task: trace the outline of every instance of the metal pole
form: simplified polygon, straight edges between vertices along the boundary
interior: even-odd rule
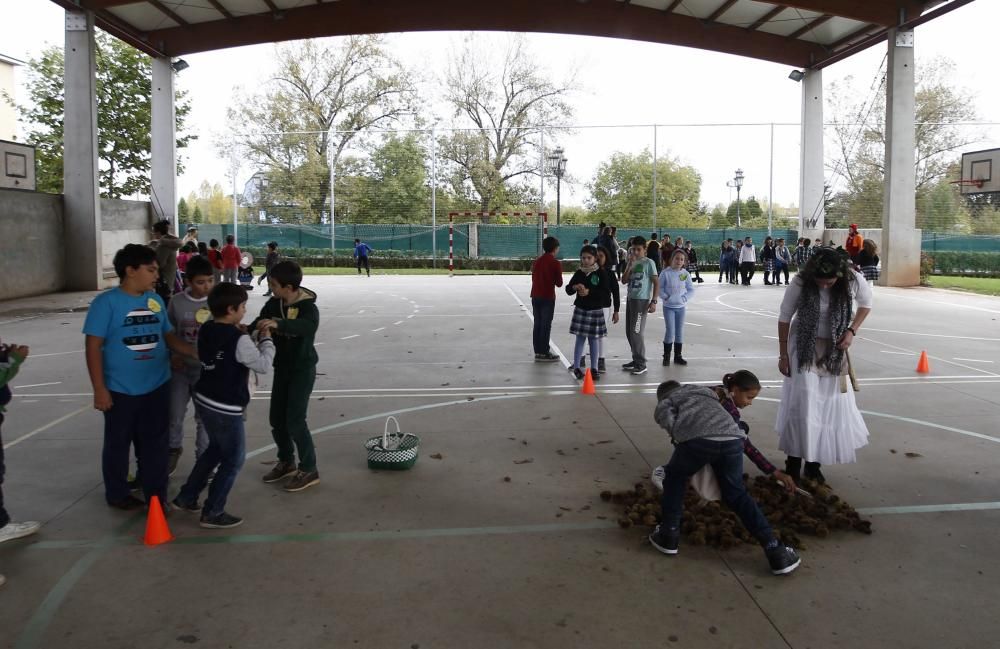
[[[238,211],[238,205],[236,197],[237,179],[237,172],[235,168],[233,170],[233,215],[234,239],[237,233]],[[234,241],[238,244],[238,239]]]
[[[657,164],[658,160],[657,141],[657,127],[654,123],[653,128],[654,139],[653,144],[653,159],[652,182],[652,223],[653,231],[657,231]]]
[[[740,197],[741,187],[737,185],[737,227],[742,227],[741,223],[740,204]]]
[[[545,179],[545,155],[544,134],[544,130],[540,130],[540,152],[539,165],[540,177],[540,200],[538,209],[539,213],[545,211],[544,191]],[[542,253],[541,241],[539,240],[538,254]]]
[[[769,184],[769,197],[768,220],[768,236],[772,236],[773,207],[774,197],[773,191],[774,169],[774,130],[775,126],[773,122],[770,125],[770,161]]]
[[[335,232],[335,161],[333,153],[333,130],[328,133],[328,157],[330,193],[330,201],[331,253],[331,266],[336,266],[336,250],[335,245],[336,241]]]
[[[561,174],[557,174],[557,206],[556,225],[558,226],[560,222],[561,198]]]
[[[437,176],[436,153],[436,131],[433,127],[431,130],[432,144],[432,176],[431,199],[432,221],[432,267],[436,268],[437,247],[436,242],[436,192]]]
[[[454,214],[450,212],[449,217],[449,276],[453,278],[454,268],[453,243],[454,224],[453,221]]]

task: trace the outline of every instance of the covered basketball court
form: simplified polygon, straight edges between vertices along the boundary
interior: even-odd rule
[[[773,461],[780,458],[773,429],[779,394],[775,356],[776,314],[783,290],[702,284],[688,313],[687,367],[654,368],[644,377],[616,373],[628,350],[621,328],[608,337],[608,374],[594,397],[582,395],[564,366],[532,362],[528,277],[406,277],[377,273],[372,277],[307,277],[305,285],[320,295],[319,374],[309,411],[323,483],[301,494],[289,494],[258,481],[274,458],[267,418],[270,383],[266,378],[248,409],[246,465],[230,497],[230,509],[247,520],[240,529],[220,533],[198,528],[196,517],[177,511],[168,519],[176,541],[152,549],[141,545],[143,518],[107,508],[100,479],[101,416],[93,410],[80,333],[84,317],[71,297],[0,304],[0,336],[32,347],[4,428],[8,507],[14,516],[45,521],[40,535],[3,545],[0,570],[10,581],[0,592],[0,648],[217,647],[645,647],[847,648],[989,646],[1000,633],[1000,620],[990,613],[1000,555],[992,533],[1000,522],[996,474],[1000,304],[996,300],[921,289],[883,287],[852,353],[862,387],[858,399],[872,435],[857,464],[824,469],[837,492],[873,521],[874,536],[845,532],[806,541],[802,567],[789,579],[772,578],[755,546],[722,551],[686,545],[673,560],[650,550],[640,529],[619,530],[617,508],[600,500],[600,491],[629,488],[670,456],[666,435],[652,422],[653,392],[661,379],[715,384],[724,373],[746,367],[762,378],[766,388],[745,415],[756,443]],[[101,25],[154,55],[154,194],[173,196],[173,59],[193,51],[299,37],[411,29],[501,29],[615,36],[683,44],[778,61],[803,72],[803,236],[823,234],[822,68],[860,48],[888,41],[891,115],[883,262],[891,285],[914,285],[919,246],[913,206],[913,31],[921,22],[966,3],[820,1],[777,4],[741,0],[508,2],[503,9],[471,3],[236,1],[67,2],[66,250],[89,260],[75,289],[98,289],[103,281],[93,110],[93,28]],[[365,465],[363,441],[379,433],[390,414],[422,439],[421,458],[409,473],[370,472]],[[568,351],[570,300],[559,300],[552,343]],[[193,463],[189,419],[186,452],[170,485],[173,496]],[[932,373],[919,377],[913,370],[920,351],[929,351]],[[153,200],[156,214],[174,219],[174,200]],[[258,311],[264,300],[253,294],[247,312]]]

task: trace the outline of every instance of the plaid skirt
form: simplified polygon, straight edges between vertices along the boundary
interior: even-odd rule
[[[764,272],[774,272],[775,263],[773,259],[767,259],[763,261]]]
[[[697,262],[691,262],[687,264],[686,269],[689,272],[695,272],[698,270],[698,266]]]
[[[569,332],[574,335],[589,337],[603,337],[607,336],[607,329],[603,311],[602,309],[586,310],[579,307],[575,307]]]
[[[861,268],[861,272],[866,280],[875,281],[879,279],[880,275],[880,271],[878,266],[866,266]]]

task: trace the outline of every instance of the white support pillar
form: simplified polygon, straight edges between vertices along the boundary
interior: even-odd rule
[[[65,258],[73,260],[74,272],[67,273],[66,290],[98,290],[104,287],[101,210],[100,205],[96,85],[94,13],[67,11],[65,19],[64,118],[64,153],[63,157],[65,245]]]
[[[914,31],[901,31],[893,29],[888,34],[888,75],[886,85],[886,134],[884,188],[884,200],[881,260],[882,266],[881,284],[887,286],[914,286],[919,284],[921,232],[915,228],[915,94]]]
[[[814,239],[822,239],[825,228],[825,180],[823,134],[823,87],[822,70],[806,70],[801,83],[802,99],[800,171],[799,236]]]
[[[180,235],[176,212],[177,199],[176,194],[176,153],[174,72],[169,57],[152,58],[151,139],[151,203],[155,220],[168,219],[173,225],[174,232]]]

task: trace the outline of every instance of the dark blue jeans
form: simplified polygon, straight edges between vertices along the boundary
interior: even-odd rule
[[[771,526],[747,491],[743,483],[743,443],[741,439],[718,441],[700,438],[676,445],[674,453],[665,468],[664,490],[661,501],[663,523],[667,529],[679,529],[683,510],[683,500],[689,479],[707,464],[711,466],[719,483],[723,502],[739,517],[746,529],[764,546],[775,537]]]
[[[4,453],[3,448],[2,437],[0,437],[0,527],[3,527],[10,522],[10,518],[4,507],[2,486],[4,481],[5,469]],[[0,415],[0,427],[2,427],[4,418],[1,412]]]
[[[234,485],[245,458],[245,435],[243,417],[222,414],[196,404],[196,409],[204,424],[209,440],[208,447],[197,460],[193,469],[177,498],[181,503],[194,504],[207,484],[213,470],[218,466],[218,470],[209,490],[203,509],[203,517],[215,517],[224,511],[228,495]]]
[[[533,340],[534,354],[547,354],[550,350],[550,339],[556,301],[544,298],[532,298],[531,301],[534,319]]]
[[[102,455],[102,467],[106,498],[109,505],[124,502],[130,495],[127,479],[130,454],[130,446],[134,446],[138,464],[138,474],[147,503],[155,494],[165,503],[168,479],[170,381],[151,392],[141,395],[129,395],[111,391],[113,407],[104,413],[104,441]]]

